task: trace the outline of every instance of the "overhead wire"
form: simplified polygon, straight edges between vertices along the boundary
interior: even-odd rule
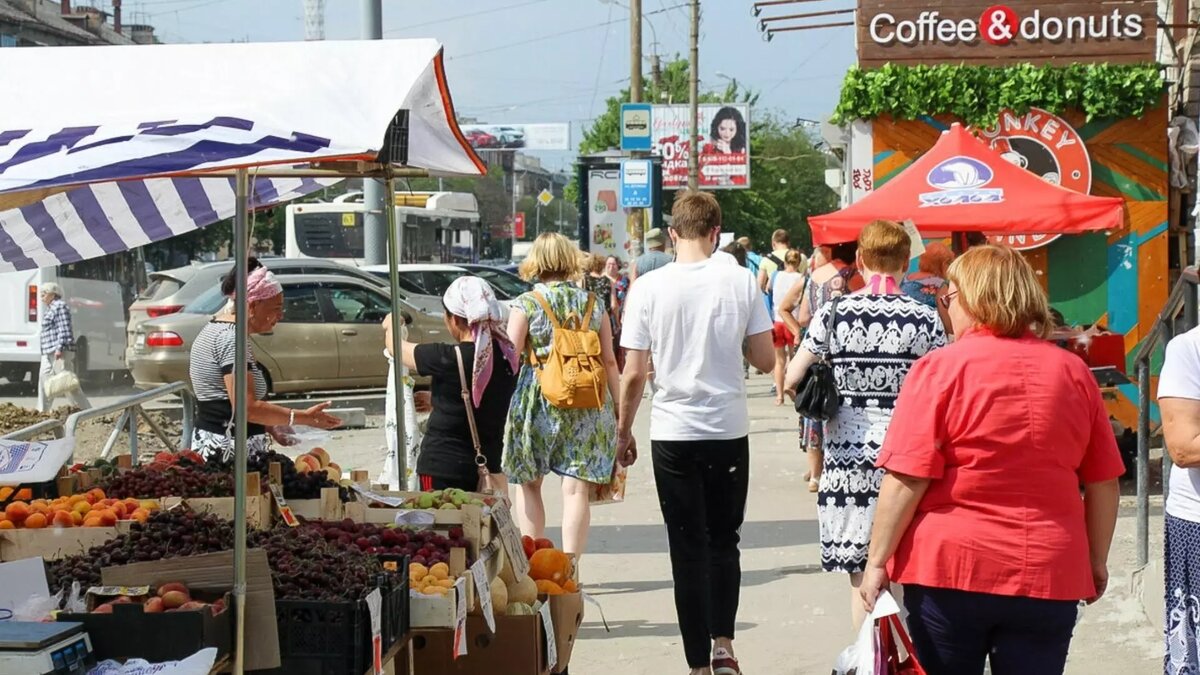
[[[458,15],[414,24],[409,24],[403,27],[385,30],[383,34],[393,34],[403,32],[412,29],[463,19],[472,18],[484,15],[543,3],[549,0],[527,0],[527,1]]]

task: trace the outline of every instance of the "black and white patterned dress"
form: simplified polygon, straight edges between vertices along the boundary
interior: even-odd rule
[[[843,296],[837,303],[832,340],[826,341],[828,316],[835,303],[829,302],[816,312],[801,347],[816,355],[830,353],[842,404],[835,418],[824,425],[824,466],[818,493],[818,513],[823,568],[828,571],[861,572],[865,569],[871,529],[883,471],[874,467],[891,420],[893,409],[902,384],[915,360],[946,343],[945,330],[936,310],[906,295],[863,295]]]

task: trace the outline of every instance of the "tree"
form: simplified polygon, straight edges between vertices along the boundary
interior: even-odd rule
[[[772,231],[781,228],[791,233],[793,247],[811,248],[811,232],[807,220],[808,216],[833,211],[837,206],[837,196],[825,183],[824,170],[829,167],[830,158],[817,149],[803,128],[793,127],[771,113],[756,111],[751,124],[751,188],[743,190],[719,190],[713,191],[722,207],[724,231],[752,237],[756,249],[768,249]],[[608,98],[606,111],[586,130],[579,149],[583,155],[618,147],[620,140],[620,105],[630,99],[626,89],[617,97]],[[677,103],[687,100],[689,63],[677,57],[662,70],[660,86],[655,86],[649,77],[644,100]],[[758,94],[740,89],[734,81],[721,92],[701,92],[700,103],[715,103],[739,100],[752,105],[758,102]],[[663,210],[668,213],[675,192],[665,191]],[[578,187],[573,180],[568,189],[570,198],[577,194]]]

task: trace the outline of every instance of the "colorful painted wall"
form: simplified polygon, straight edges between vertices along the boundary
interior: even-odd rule
[[[1137,119],[1111,119],[1087,121],[1082,113],[1071,112],[1061,116],[1079,133],[1090,154],[1093,176],[1091,194],[1123,197],[1129,206],[1126,227],[1107,236],[1100,234],[1063,237],[1043,247],[1025,253],[1038,272],[1053,304],[1071,324],[1087,326],[1098,322],[1112,331],[1124,335],[1127,355],[1132,355],[1149,332],[1169,293],[1168,246],[1168,180],[1167,113],[1164,105]],[[957,119],[948,115],[898,122],[885,117],[874,120],[873,131],[875,188],[886,183],[936,143],[939,134]],[[1109,408],[1117,419],[1131,428],[1136,418],[1136,389],[1128,384]]]

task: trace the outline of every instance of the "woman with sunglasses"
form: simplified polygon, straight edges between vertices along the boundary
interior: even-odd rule
[[[1106,563],[1116,521],[1123,465],[1098,386],[1084,360],[1044,339],[1054,329],[1047,300],[1029,263],[1014,249],[983,245],[971,249],[949,267],[949,292],[939,300],[948,308],[958,340],[918,361],[904,382],[877,466],[886,470],[878,500],[861,598],[868,610],[890,582],[902,583],[917,658],[929,675],[980,675],[989,656],[993,675],[1057,675],[1063,673],[1080,600],[1093,602],[1104,594],[1108,579]]]

